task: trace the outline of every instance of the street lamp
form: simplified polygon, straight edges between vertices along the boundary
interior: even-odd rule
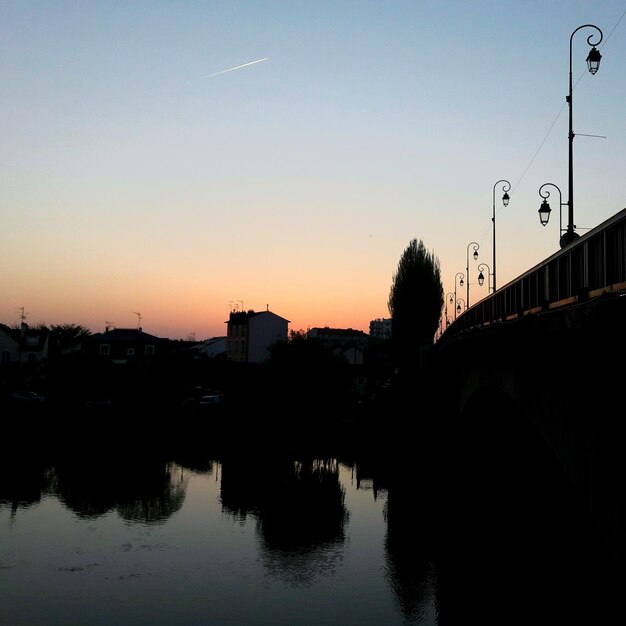
[[[465,306],[465,303],[462,298],[458,298],[456,302],[457,304],[456,308],[456,312],[457,314],[461,313],[462,309],[460,302],[461,303],[462,301]]]
[[[456,303],[457,297],[457,278],[458,280],[459,278],[458,283],[460,287],[463,287],[464,283],[464,274],[459,272],[455,275],[455,278],[454,300]],[[455,310],[455,320],[457,316],[456,312],[456,308]]]
[[[505,192],[502,198],[503,206],[507,208],[510,198],[508,192],[512,186],[507,180],[503,179],[496,182],[493,187],[493,212],[492,216],[493,230],[493,289],[495,293],[496,287],[496,244],[495,199],[495,192],[497,184],[504,183],[501,189]]]
[[[474,245],[474,249],[473,256],[474,260],[477,260],[478,254],[479,244],[475,242],[470,242],[467,247],[466,274],[466,287],[467,285],[466,294],[466,308],[469,308],[469,289],[470,285],[469,272],[469,250],[470,246]]]
[[[568,180],[569,191],[568,210],[568,225],[565,233],[561,235],[560,241],[561,249],[580,236],[575,232],[574,215],[573,165],[573,141],[574,137],[573,126],[572,99],[572,42],[574,34],[580,29],[588,27],[595,29],[599,34],[598,42],[592,43],[595,32],[587,37],[587,42],[592,48],[589,53],[587,59],[588,70],[593,75],[598,71],[601,58],[601,54],[595,47],[601,43],[603,36],[602,30],[593,24],[586,24],[580,26],[573,31],[570,37],[569,52],[569,93],[566,99],[569,106],[569,157]]]
[[[445,296],[445,311],[446,325],[446,329],[447,329],[449,317],[448,319],[448,303],[453,304],[454,302],[454,294],[450,292],[447,292]]]
[[[563,241],[566,236],[563,232],[567,233],[567,230],[562,228],[562,207],[569,203],[562,201],[562,194],[560,188],[556,185],[552,183],[544,183],[539,189],[539,194],[543,199],[543,200],[538,211],[539,212],[540,222],[542,226],[546,226],[549,220],[551,208],[547,200],[550,195],[550,191],[541,191],[547,186],[552,186],[558,191],[560,203],[559,215],[560,219],[560,235],[561,247],[567,244],[563,243]],[[579,236],[574,233],[575,237]]]
[[[482,268],[486,268],[487,270],[488,289],[492,288],[491,287],[491,278],[490,269],[488,265],[483,263],[478,266],[479,273],[478,278],[478,285],[483,286],[485,279]],[[495,292],[495,287],[494,290]]]

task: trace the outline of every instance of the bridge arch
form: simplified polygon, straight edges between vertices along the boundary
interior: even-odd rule
[[[435,344],[429,357],[439,394],[449,406],[447,417],[448,436],[474,445],[460,450],[459,454],[485,446],[477,434],[500,433],[500,441],[525,442],[535,455],[540,448],[535,438],[544,443],[557,465],[565,474],[581,505],[596,522],[619,557],[626,560],[626,498],[623,486],[626,481],[626,421],[623,417],[624,355],[626,351],[626,296],[613,292],[568,307],[527,314],[511,320],[466,329]],[[505,413],[512,418],[506,430],[497,415]],[[527,459],[518,456],[518,462],[523,465]],[[515,431],[521,421],[525,428]],[[501,457],[501,461],[506,467],[507,458]],[[543,469],[548,476],[549,465]]]
[[[494,498],[507,507],[519,508],[523,502],[529,503],[548,491],[570,495],[571,486],[565,472],[534,422],[525,413],[515,394],[510,394],[506,386],[486,383],[479,386],[473,386],[472,392],[464,398],[451,436],[457,470],[463,481],[474,483],[474,490],[480,484],[485,497]]]

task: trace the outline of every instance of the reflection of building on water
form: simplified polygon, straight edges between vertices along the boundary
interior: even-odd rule
[[[372,491],[375,501],[381,492],[386,492],[386,484],[383,477],[381,481],[380,461],[376,464],[368,463],[364,461],[359,461],[359,463],[350,462],[345,463],[346,467],[349,467],[351,472],[351,483],[355,486],[357,490]]]

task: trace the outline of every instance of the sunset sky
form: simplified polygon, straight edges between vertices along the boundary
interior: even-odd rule
[[[558,192],[551,188],[552,219],[544,229],[538,222],[539,186],[555,182],[567,202],[569,36],[581,25],[594,24],[603,31],[601,68],[594,77],[587,72],[588,37],[597,42],[598,32],[588,27],[573,35],[574,219],[581,235],[626,207],[626,3],[622,0],[453,1],[439,0],[128,1],[0,0],[0,323],[18,324],[22,306],[29,325],[75,323],[100,333],[108,322],[121,329],[138,326],[159,337],[203,339],[224,334],[230,310],[269,310],[289,320],[292,331],[326,325],[368,331],[370,319],[389,316],[387,301],[397,263],[412,238],[421,239],[440,261],[445,292],[454,291],[454,274],[465,271],[468,244],[479,243],[479,261],[492,266],[492,209],[494,184],[503,178],[511,183],[510,205],[504,210],[496,193],[497,284],[499,288],[559,249]],[[487,284],[479,288],[472,260],[470,304],[487,296]]]

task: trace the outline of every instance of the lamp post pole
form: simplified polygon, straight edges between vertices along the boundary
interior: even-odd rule
[[[569,106],[569,133],[568,135],[569,143],[568,188],[569,197],[568,202],[568,223],[566,231],[561,237],[560,243],[561,247],[564,247],[580,236],[575,232],[574,215],[573,163],[573,142],[574,138],[573,125],[573,111],[572,94],[573,90],[572,81],[572,42],[574,34],[581,29],[589,27],[595,29],[599,34],[598,42],[592,43],[595,33],[593,33],[587,37],[587,44],[593,47],[588,54],[587,61],[589,72],[593,75],[598,71],[600,62],[601,55],[596,46],[600,44],[603,38],[603,33],[598,27],[592,24],[585,24],[575,29],[570,36],[569,49],[569,91],[566,100]]]
[[[445,294],[445,310],[446,330],[448,326],[448,302],[453,305],[454,301],[454,294],[450,292],[449,292]]]
[[[460,272],[459,272],[455,275],[455,279],[454,300],[456,304],[457,298],[457,278],[458,280],[459,286],[463,287],[464,281],[464,274]],[[457,317],[457,308],[455,305],[455,320]]]
[[[510,198],[508,192],[511,187],[510,183],[507,180],[503,179],[496,182],[493,187],[493,205],[492,203],[493,211],[492,215],[493,233],[493,260],[492,264],[493,270],[493,290],[495,293],[496,287],[496,242],[495,199],[495,194],[496,186],[501,183],[504,183],[502,189],[504,193],[502,200],[504,207],[508,206]]]
[[[470,246],[474,245],[473,257],[475,261],[478,257],[479,244],[475,242],[470,242],[467,247],[466,266],[466,287],[467,285],[466,294],[466,299],[465,306],[466,304],[466,309],[469,308],[469,289],[470,285],[469,270],[469,250]]]

